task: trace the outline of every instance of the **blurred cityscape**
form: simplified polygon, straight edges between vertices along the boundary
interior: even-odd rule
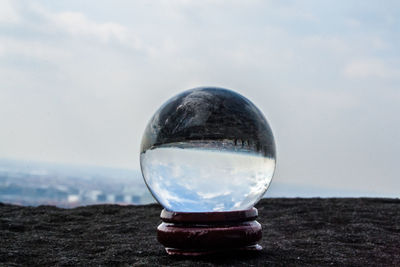
[[[0,159],[0,202],[27,206],[52,205],[64,208],[71,208],[79,206],[98,204],[116,204],[125,205],[132,204],[136,205],[147,204],[156,202],[148,190],[144,182],[140,171],[102,167],[71,165],[4,159]],[[323,187],[301,184],[285,184],[274,178],[270,187],[263,197],[362,197],[399,197],[383,194],[385,193],[347,190],[342,187],[335,188]]]
[[[0,202],[31,206],[46,205],[53,205],[65,208],[72,208],[78,206],[107,203],[120,204],[146,204],[155,202],[144,183],[140,171],[109,168],[101,167],[79,166],[26,161],[20,161],[4,159],[0,159]]]

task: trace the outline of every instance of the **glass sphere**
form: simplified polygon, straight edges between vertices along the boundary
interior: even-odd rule
[[[185,91],[167,101],[154,115],[149,122],[142,137],[140,160],[142,173],[147,186],[152,194],[165,209],[178,212],[206,212],[244,210],[252,207],[265,193],[271,181],[275,168],[275,143],[271,129],[261,111],[251,102],[239,94],[229,90],[220,88],[203,87]]]

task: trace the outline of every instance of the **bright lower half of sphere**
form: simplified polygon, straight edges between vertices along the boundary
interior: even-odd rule
[[[140,157],[143,176],[152,194],[167,210],[183,212],[199,212],[245,210],[252,207],[263,196],[271,181],[275,167],[275,159],[263,156],[252,151],[232,149],[228,150],[189,145],[188,147],[181,143],[177,145],[172,144],[161,146],[143,152]]]

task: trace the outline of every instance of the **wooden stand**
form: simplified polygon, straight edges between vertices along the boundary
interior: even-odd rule
[[[160,216],[163,222],[157,227],[157,235],[158,241],[166,247],[166,252],[171,255],[197,256],[232,251],[258,251],[263,248],[256,243],[262,238],[261,225],[255,220],[259,213],[255,207],[248,210],[221,212],[200,212],[196,213],[180,212],[174,212],[163,210]]]

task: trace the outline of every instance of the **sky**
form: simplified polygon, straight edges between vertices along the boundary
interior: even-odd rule
[[[398,157],[400,147],[400,1],[210,1],[186,1],[182,0],[156,1],[0,1],[0,158],[5,158],[94,165],[133,169],[139,169],[139,148],[144,128],[153,114],[166,100],[184,90],[200,86],[217,86],[234,90],[245,96],[263,111],[273,130],[277,145],[277,169],[273,181],[299,188],[327,188],[356,195],[400,197],[400,186]]]

